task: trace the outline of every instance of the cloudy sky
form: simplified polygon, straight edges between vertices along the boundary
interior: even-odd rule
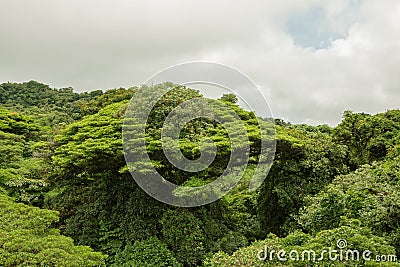
[[[141,84],[153,74],[169,66],[189,61],[212,61],[232,66],[250,77],[265,94],[275,116],[297,123],[326,123],[334,125],[339,122],[343,111],[347,109],[359,112],[375,113],[400,107],[400,0],[308,0],[284,1],[252,0],[248,1],[218,0],[158,0],[107,0],[0,0],[0,82],[18,82],[34,80],[48,84],[52,87],[72,87],[77,91],[133,86]]]

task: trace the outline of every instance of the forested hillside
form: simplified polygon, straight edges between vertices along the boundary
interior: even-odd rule
[[[344,111],[342,121],[337,127],[296,125],[275,118],[276,152],[271,170],[260,188],[252,193],[248,189],[249,181],[260,159],[260,144],[263,140],[255,114],[241,109],[232,95],[225,95],[218,100],[231,107],[242,121],[249,138],[249,161],[244,176],[237,186],[220,200],[200,207],[188,208],[170,206],[153,199],[136,184],[126,165],[122,143],[122,130],[125,112],[129,101],[142,87],[77,93],[71,88],[55,89],[37,82],[32,81],[25,83],[3,83],[0,87],[0,266],[400,266],[400,241],[400,110],[391,110],[374,115]],[[206,119],[191,120],[180,132],[180,149],[188,159],[199,158],[199,143],[206,137],[216,142],[217,155],[212,165],[204,171],[196,173],[181,171],[168,162],[160,142],[161,128],[166,117],[174,108],[186,100],[204,97],[197,91],[181,86],[168,84],[171,88],[166,96],[158,101],[146,124],[146,143],[148,153],[157,170],[174,183],[190,186],[202,185],[212,181],[223,172],[233,148],[229,144],[229,136],[219,124]],[[324,258],[319,261],[258,259],[259,252],[266,247],[275,250],[315,250],[318,256],[325,249],[334,249],[339,239],[346,239],[347,247],[353,250],[371,250],[371,260],[334,261]],[[385,261],[378,262],[377,255],[386,255]]]

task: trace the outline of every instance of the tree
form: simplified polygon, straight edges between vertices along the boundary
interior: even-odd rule
[[[48,199],[49,207],[59,210],[61,215],[59,226],[65,234],[72,237],[80,245],[88,245],[110,256],[107,260],[107,264],[112,265],[118,260],[116,255],[124,250],[126,246],[137,241],[144,241],[152,237],[157,237],[168,246],[180,263],[187,265],[199,264],[207,252],[214,251],[216,247],[230,251],[234,247],[247,241],[246,234],[256,230],[249,226],[238,235],[229,235],[229,227],[239,230],[241,223],[245,221],[248,225],[255,221],[254,214],[250,216],[250,209],[241,213],[249,219],[227,223],[225,219],[233,216],[234,212],[224,213],[225,206],[221,201],[198,210],[182,210],[176,218],[168,215],[178,211],[157,201],[145,193],[135,182],[128,171],[123,153],[121,135],[127,100],[108,105],[97,112],[67,126],[60,135],[55,136],[56,147],[53,158],[54,170],[50,181],[55,188]],[[199,146],[204,138],[211,138],[218,148],[216,157],[213,163],[203,171],[196,173],[181,170],[172,165],[165,156],[161,144],[161,128],[167,115],[180,104],[190,99],[203,97],[197,91],[180,86],[168,84],[156,85],[153,90],[170,88],[162,98],[158,101],[148,117],[146,128],[146,151],[159,172],[170,181],[188,186],[208,183],[221,175],[227,164],[231,150],[229,137],[225,129],[219,123],[206,119],[191,120],[180,132],[180,145],[182,153],[189,159],[194,159],[200,155]],[[236,105],[227,103],[223,107],[231,107],[242,120],[249,137],[249,142],[239,142],[240,146],[250,145],[250,165],[258,163],[261,138],[258,122],[254,114],[243,110]],[[167,218],[176,224],[182,225],[181,230],[189,234],[188,240],[177,242],[180,232],[170,232],[175,225],[169,225]],[[147,100],[137,95],[135,90],[134,99],[144,106]],[[194,228],[184,228],[187,223],[183,219],[188,219]],[[140,171],[144,171],[141,160],[136,160]],[[239,119],[234,119],[232,125],[239,123]],[[220,102],[216,100],[204,100],[213,103]],[[228,114],[226,119],[232,119],[232,115]],[[241,134],[236,138],[244,138]],[[223,109],[216,112],[225,112]]]
[[[221,101],[228,102],[234,104],[236,104],[238,101],[238,99],[236,95],[231,93],[227,94],[223,94],[220,98]]]
[[[202,222],[191,213],[185,209],[179,209],[175,210],[169,210],[165,212],[161,221],[162,228],[161,232],[162,234],[162,239],[170,248],[174,253],[176,258],[186,266],[198,266],[205,254],[205,237]]]
[[[123,251],[118,253],[115,258],[116,258],[116,263],[111,266],[120,267],[180,267],[182,266],[175,258],[172,252],[167,248],[166,244],[162,242],[155,237],[152,237],[143,241],[137,241],[132,245],[128,244]]]
[[[78,266],[104,266],[104,261],[105,257],[101,253],[95,252],[88,247],[74,246],[72,239],[61,235],[57,229],[51,228],[51,224],[58,220],[57,212],[26,206],[28,205],[14,203],[10,198],[0,193],[0,265],[7,267],[16,266]]]
[[[46,174],[49,170],[49,166],[45,159],[37,156],[38,148],[38,142],[41,138],[41,127],[33,123],[32,119],[26,116],[0,108],[0,187],[3,187],[9,195],[15,197],[17,201],[34,204],[40,206],[42,205],[43,197],[45,190],[46,183],[45,178]]]
[[[318,132],[308,132],[300,129],[292,128],[285,128],[277,126],[277,149],[274,162],[270,171],[260,191],[257,203],[258,207],[258,213],[262,229],[267,233],[271,232],[281,236],[287,234],[297,227],[294,217],[304,204],[304,198],[310,195],[315,195],[333,180],[336,175],[347,173],[348,169],[346,165],[346,150],[344,146],[335,144],[329,134]]]
[[[123,89],[125,88],[120,88],[116,89],[110,89],[105,92],[100,94],[93,97],[83,97],[75,103],[76,107],[79,111],[80,117],[85,117],[83,116],[91,115],[97,113],[101,109],[108,105],[126,100],[130,100],[134,94],[135,88]]]
[[[336,141],[347,146],[349,150],[348,160],[352,171],[356,169],[364,164],[368,164],[374,161],[383,159],[394,144],[394,139],[399,135],[400,127],[400,110],[391,110],[384,113],[373,115],[375,116],[363,113],[354,113],[350,111],[345,111],[344,113],[342,122],[335,128],[334,137]]]

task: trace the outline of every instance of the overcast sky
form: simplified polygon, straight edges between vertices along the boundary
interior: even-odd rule
[[[289,0],[285,1],[181,0],[158,1],[150,0],[0,0],[0,82],[18,82],[34,80],[48,84],[52,87],[72,87],[77,91],[133,86],[141,84],[153,74],[169,66],[189,61],[212,61],[232,66],[250,77],[265,94],[275,116],[295,123],[328,124],[335,125],[339,122],[343,111],[348,109],[359,112],[375,113],[400,107],[400,0]]]

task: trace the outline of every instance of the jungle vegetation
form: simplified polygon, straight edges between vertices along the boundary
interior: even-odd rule
[[[136,184],[127,168],[122,147],[122,130],[125,111],[130,100],[142,87],[123,88],[77,93],[71,88],[55,89],[39,82],[32,81],[24,83],[4,83],[0,85],[0,266],[232,266],[400,266],[400,155],[400,110],[389,110],[375,115],[344,111],[342,120],[337,127],[301,125],[275,119],[276,143],[275,158],[268,175],[260,188],[253,192],[248,191],[248,183],[260,158],[260,134],[256,115],[239,107],[235,95],[223,95],[219,100],[232,108],[242,121],[249,136],[250,158],[244,176],[237,186],[220,200],[200,207],[190,208],[170,206],[153,199]],[[204,171],[197,173],[182,172],[167,161],[160,143],[160,130],[167,115],[177,106],[187,100],[204,97],[197,90],[167,83],[153,87],[170,87],[169,92],[159,100],[151,113],[146,126],[146,138],[147,150],[158,171],[174,183],[195,186],[211,182],[223,172],[232,149],[227,133],[218,123],[205,119],[196,119],[187,124],[180,133],[180,149],[188,159],[199,158],[199,141],[210,137],[217,145],[217,155],[212,165]],[[391,261],[379,262],[374,258],[369,261],[297,261],[259,260],[256,254],[266,246],[275,250],[314,250],[318,252],[335,247],[338,239],[346,239],[348,248],[362,251],[369,250],[375,255],[391,255]]]

